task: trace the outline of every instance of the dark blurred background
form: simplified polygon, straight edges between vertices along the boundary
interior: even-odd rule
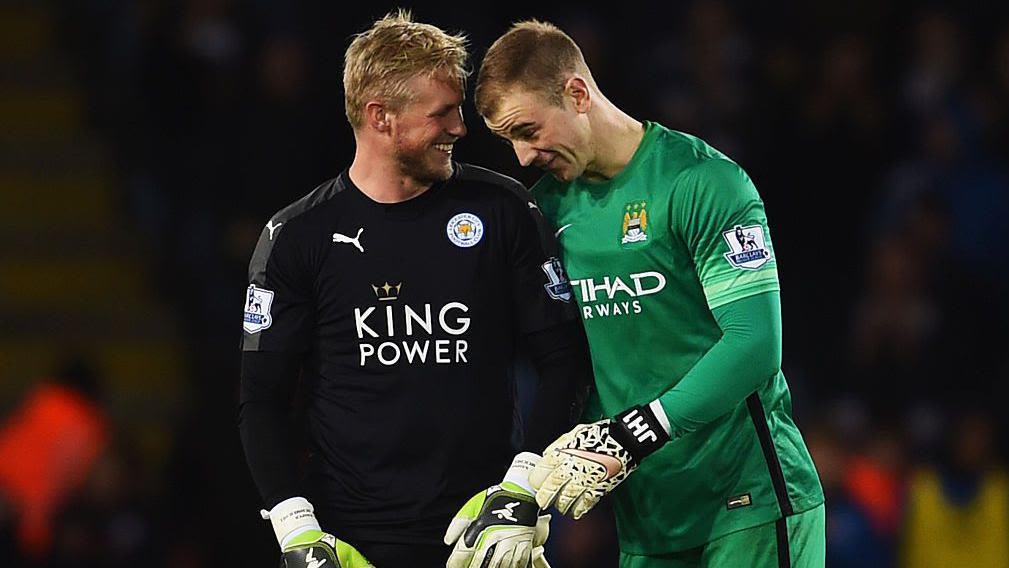
[[[0,546],[1,566],[271,566],[278,550],[244,462],[235,426],[241,313],[248,258],[267,217],[350,164],[353,138],[343,115],[340,66],[349,39],[397,4],[271,0],[0,0]],[[1009,566],[1009,478],[1005,472],[1009,338],[1009,11],[1006,5],[845,0],[807,3],[703,1],[648,3],[630,0],[601,11],[584,2],[515,2],[505,5],[409,4],[417,19],[470,34],[476,67],[485,48],[515,20],[536,16],[556,22],[580,43],[603,91],[630,114],[698,135],[734,158],[752,175],[766,203],[779,263],[784,313],[785,369],[794,397],[794,413],[816,460],[828,498],[828,566]],[[549,557],[555,568],[615,567],[615,537],[609,513],[603,508],[577,524],[555,522]],[[528,183],[536,180],[488,132],[467,102],[468,137],[457,147],[457,158],[499,169]]]

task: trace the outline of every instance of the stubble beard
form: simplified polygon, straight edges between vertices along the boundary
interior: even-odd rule
[[[432,159],[432,153],[438,151],[429,145],[419,148],[411,147],[401,139],[395,141],[394,156],[400,171],[404,175],[412,178],[418,182],[427,185],[447,180],[452,174],[452,167],[451,160],[446,160],[442,163],[435,163]]]

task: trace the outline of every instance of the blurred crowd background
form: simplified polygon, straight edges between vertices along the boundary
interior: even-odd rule
[[[267,217],[350,164],[353,138],[343,115],[340,65],[350,37],[397,4],[250,0],[1,0],[0,13],[0,566],[270,566],[277,549],[243,459],[236,426],[240,323],[248,259]],[[476,67],[485,48],[513,21],[534,16],[556,22],[580,43],[603,91],[629,114],[698,135],[736,159],[752,176],[766,203],[778,258],[783,298],[785,371],[793,390],[795,415],[815,458],[828,499],[828,567],[1009,566],[1009,479],[1005,471],[1009,348],[1009,10],[1004,4],[875,1],[761,2],[702,0],[651,3],[629,0],[604,10],[587,3],[411,4],[417,19],[470,34]],[[555,568],[615,567],[615,536],[608,510],[601,509],[580,523],[555,522],[549,557]],[[533,182],[538,174],[520,169],[507,148],[495,142],[467,102],[468,133],[455,156]]]

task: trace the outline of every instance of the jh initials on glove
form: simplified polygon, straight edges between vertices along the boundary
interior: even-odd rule
[[[536,502],[542,509],[554,505],[561,514],[569,514],[575,519],[581,518],[604,496],[613,490],[637,468],[643,459],[658,449],[669,440],[669,435],[651,406],[635,406],[611,419],[577,426],[548,446],[541,461],[535,466],[529,477],[530,483],[536,490]]]

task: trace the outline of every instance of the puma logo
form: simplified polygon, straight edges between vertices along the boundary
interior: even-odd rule
[[[359,240],[363,231],[363,227],[358,230],[356,237],[352,238],[337,232],[333,234],[333,243],[342,243],[351,244],[357,248],[361,253],[365,253],[364,249]]]
[[[280,227],[284,223],[278,223],[274,225],[271,219],[266,226],[269,232],[269,240],[272,240],[274,237],[274,231]]]

